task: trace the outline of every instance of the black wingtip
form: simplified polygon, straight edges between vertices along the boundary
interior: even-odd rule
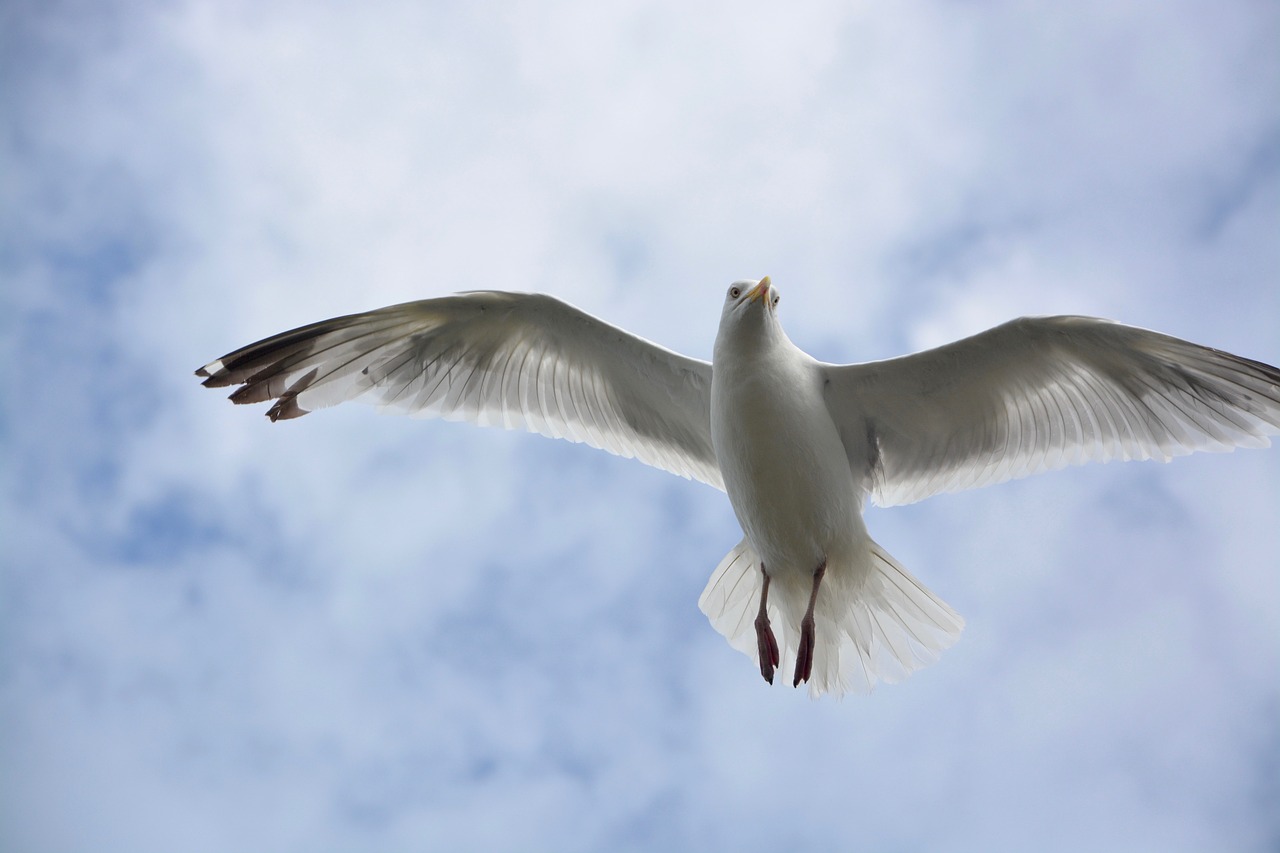
[[[229,372],[224,361],[220,359],[204,365],[195,370],[194,375],[203,379],[202,385],[206,387],[223,387],[232,384]]]

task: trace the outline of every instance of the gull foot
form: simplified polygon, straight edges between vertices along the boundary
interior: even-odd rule
[[[775,669],[778,665],[780,660],[779,649],[767,615],[760,613],[754,623],[757,635],[758,655],[761,673],[763,677],[769,684],[773,683]]]
[[[814,620],[811,614],[807,614],[801,621],[801,634],[796,662],[793,687],[797,687],[803,682],[807,682],[811,675],[812,671],[815,642],[815,627]]]
[[[826,570],[827,564],[825,558],[814,572],[811,593],[806,611],[801,621],[801,633],[794,676],[793,687],[798,687],[800,683],[808,681],[812,672],[815,643],[815,624],[814,611],[820,585]]]
[[[775,671],[780,659],[778,646],[770,625],[770,621],[767,612],[767,600],[771,580],[762,562],[761,567],[763,578],[759,609],[754,624],[757,635],[759,665],[763,678],[772,685]]]

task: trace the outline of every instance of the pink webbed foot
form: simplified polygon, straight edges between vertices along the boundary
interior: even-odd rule
[[[803,619],[801,625],[801,634],[797,656],[793,687],[797,687],[803,682],[807,682],[812,673],[813,657],[815,642],[815,631],[813,618],[807,614]]]
[[[794,676],[793,687],[797,687],[811,678],[816,638],[814,611],[819,587],[826,570],[825,560],[814,573],[812,590],[807,609],[801,623],[801,631]]]
[[[762,676],[768,683],[772,684],[775,670],[780,661],[779,649],[767,616],[761,615],[755,619],[755,625],[757,636],[759,664]]]
[[[770,578],[766,572],[764,578],[759,609],[754,625],[757,634],[758,656],[761,674],[768,684],[772,684],[775,670],[780,661],[779,649],[767,613],[767,600]]]

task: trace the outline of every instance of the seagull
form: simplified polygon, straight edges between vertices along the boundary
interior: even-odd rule
[[[698,604],[716,630],[755,662],[770,685],[777,672],[816,695],[868,691],[880,681],[895,682],[935,659],[958,639],[964,620],[869,537],[862,515],[865,504],[898,505],[1091,461],[1169,459],[1196,451],[1268,446],[1280,427],[1280,371],[1271,365],[1118,322],[1078,316],[1024,317],[935,349],[882,361],[842,365],[819,362],[791,343],[779,320],[780,291],[766,278],[733,282],[726,292],[711,362],[686,357],[622,330],[549,295],[482,290],[405,303],[307,325],[245,346],[196,370],[206,387],[239,386],[229,397],[237,405],[274,401],[266,413],[272,421],[292,419],[350,399],[372,402],[385,410],[518,429],[584,443],[726,491],[744,536],[714,570]]]

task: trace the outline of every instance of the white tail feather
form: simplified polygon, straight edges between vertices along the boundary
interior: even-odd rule
[[[963,619],[897,563],[881,546],[868,539],[869,548],[856,566],[828,566],[815,609],[816,648],[812,675],[809,681],[810,694],[815,697],[824,693],[869,692],[878,681],[893,683],[937,659],[941,651],[956,642],[963,627]],[[757,661],[758,655],[754,624],[762,583],[760,560],[744,539],[720,562],[699,599],[699,607],[733,647]],[[781,677],[784,683],[792,681],[801,620],[808,603],[811,581],[806,573],[786,572],[772,576],[768,610],[781,655]]]

